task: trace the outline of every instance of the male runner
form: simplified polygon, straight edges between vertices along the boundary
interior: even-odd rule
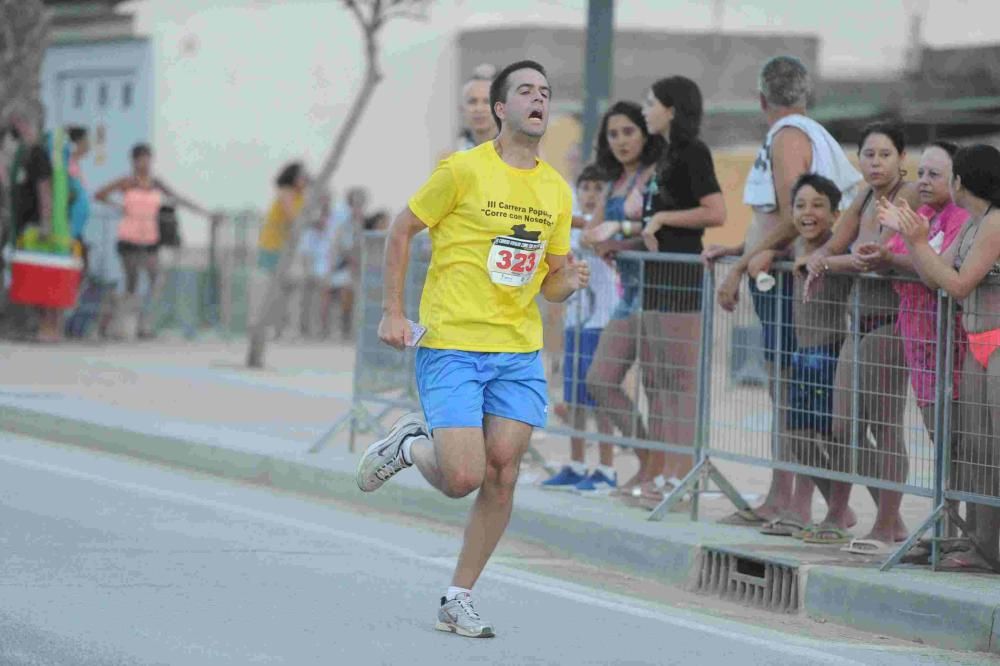
[[[374,491],[400,470],[415,465],[431,485],[450,497],[463,497],[478,489],[451,585],[441,600],[436,628],[470,637],[493,637],[494,630],[474,609],[470,592],[508,524],[519,466],[534,428],[546,425],[547,389],[541,354],[543,325],[535,299],[539,292],[549,301],[563,301],[588,282],[590,268],[569,258],[572,207],[570,186],[552,167],[538,158],[538,145],[547,125],[551,91],[542,65],[523,60],[501,70],[490,87],[490,106],[501,132],[496,139],[445,158],[391,226],[386,243],[383,314],[378,337],[398,350],[412,342],[412,332],[403,311],[404,281],[411,237],[429,227],[433,253],[419,311],[427,332],[416,355],[417,386],[426,422],[413,413],[400,418],[387,437],[371,445],[358,463],[357,483],[364,492]]]

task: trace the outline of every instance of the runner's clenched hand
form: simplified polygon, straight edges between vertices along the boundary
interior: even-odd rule
[[[396,313],[384,312],[378,327],[378,337],[384,343],[396,349],[401,350],[405,348],[411,341],[411,330],[408,321],[404,315],[400,313]]]

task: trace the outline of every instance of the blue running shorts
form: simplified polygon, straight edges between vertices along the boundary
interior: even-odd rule
[[[427,424],[432,431],[441,428],[482,427],[484,414],[488,414],[522,422],[538,428],[546,426],[548,399],[544,368],[540,351],[523,353],[475,352],[422,348],[417,349],[415,370],[419,396]]]

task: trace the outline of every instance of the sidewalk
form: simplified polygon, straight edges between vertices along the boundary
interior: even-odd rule
[[[451,501],[428,488],[417,474],[402,474],[378,493],[363,496],[353,483],[356,455],[347,451],[347,433],[339,433],[320,454],[307,454],[308,446],[350,407],[352,348],[296,342],[270,346],[267,369],[254,371],[243,368],[244,342],[164,340],[141,344],[36,346],[9,344],[0,345],[0,429],[147,459],[232,478],[267,484],[283,490],[315,494],[457,524],[463,522],[471,500]],[[901,566],[888,573],[878,573],[875,563],[840,552],[837,547],[813,546],[710,522],[733,510],[726,499],[702,500],[702,521],[692,524],[685,515],[673,514],[660,523],[646,521],[646,512],[611,501],[541,490],[533,485],[545,472],[539,468],[525,467],[510,530],[513,536],[538,542],[589,561],[688,586],[694,582],[706,547],[798,569],[801,609],[811,617],[946,648],[1000,652],[1000,576],[930,572],[927,568]],[[727,476],[743,493],[762,493],[768,478],[767,470],[722,463]],[[563,437],[541,435],[534,444],[551,460],[563,460],[569,447]],[[925,519],[930,505],[921,498],[908,498],[903,507],[907,523],[913,528]],[[854,497],[862,530],[870,525],[874,508],[863,489],[856,489]],[[619,474],[628,476],[635,457],[620,455]]]

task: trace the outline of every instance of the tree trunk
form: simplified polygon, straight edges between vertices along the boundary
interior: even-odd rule
[[[49,13],[41,0],[0,0],[0,111],[6,113],[7,107],[13,100],[21,100],[40,105],[40,71],[48,41]]]
[[[0,122],[6,120],[8,111],[14,104],[25,105],[34,110],[40,111],[40,70],[48,43],[49,12],[41,0],[0,0]],[[0,248],[5,242],[10,230],[10,208],[7,197],[9,160],[12,156],[0,152]],[[42,113],[37,113],[39,121]]]
[[[280,253],[278,264],[268,284],[265,298],[258,317],[250,329],[247,359],[247,366],[251,368],[263,368],[268,332],[280,312],[286,278],[296,253],[301,232],[309,220],[313,220],[319,214],[321,187],[313,186],[309,191],[301,211],[292,224],[288,236]],[[315,179],[316,184],[326,184],[337,169],[351,137],[365,111],[382,76],[377,64],[378,50],[375,33],[381,25],[377,23],[373,28],[365,27],[366,59],[366,69],[363,83],[354,100],[345,121]]]

